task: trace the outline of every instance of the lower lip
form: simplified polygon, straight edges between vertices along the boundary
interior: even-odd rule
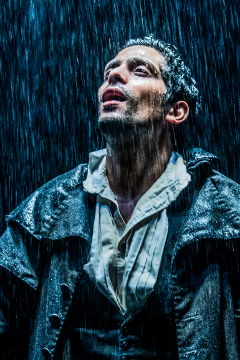
[[[125,102],[123,101],[111,100],[109,101],[105,101],[103,104],[104,107],[109,106],[111,106],[121,104]]]

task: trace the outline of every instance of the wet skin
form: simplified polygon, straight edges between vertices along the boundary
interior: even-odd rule
[[[162,101],[167,88],[163,80],[161,72],[165,64],[165,60],[162,54],[152,48],[144,46],[133,46],[120,51],[115,58],[106,65],[104,76],[104,82],[98,91],[99,105],[99,122],[110,122],[115,120],[136,125],[151,124],[150,131],[146,132],[141,138],[133,139],[132,144],[123,133],[114,132],[110,138],[106,136],[107,144],[107,177],[111,188],[117,200],[122,217],[126,224],[131,217],[138,200],[154,183],[164,171],[171,155],[172,150],[171,137],[166,125],[171,122],[175,123],[184,121],[188,114],[185,102],[179,102],[180,105],[166,108]],[[185,106],[184,112],[181,104]],[[121,136],[121,142],[118,141]]]
[[[155,49],[143,46],[133,46],[123,50],[109,63],[106,66],[104,74],[104,82],[97,93],[100,101],[99,116],[99,121],[111,118],[124,118],[128,106],[134,101],[135,105],[132,111],[133,122],[139,122],[149,121],[150,118],[156,116],[159,111],[156,102],[159,104],[161,97],[166,91],[166,86],[162,78],[160,68],[164,66],[164,57]],[[103,101],[105,92],[113,92],[113,98],[108,101]],[[118,96],[114,98],[116,91],[124,95],[121,100]]]

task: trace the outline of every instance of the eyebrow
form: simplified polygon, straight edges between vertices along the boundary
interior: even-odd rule
[[[118,67],[120,64],[121,66],[121,61],[118,60],[118,61],[113,60],[109,62],[106,66],[104,70],[105,73],[108,69]]]
[[[134,62],[141,63],[146,65],[156,73],[158,73],[160,74],[162,70],[160,66],[160,64],[158,68],[156,68],[156,67],[153,63],[144,58],[138,57],[131,57],[133,58],[129,58],[127,61],[128,64],[132,62]],[[113,60],[107,64],[105,68],[104,73],[109,69],[114,68],[120,66],[122,62],[119,60]]]

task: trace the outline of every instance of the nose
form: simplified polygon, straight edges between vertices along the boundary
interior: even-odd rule
[[[120,66],[118,66],[110,71],[108,78],[109,85],[119,83],[126,84],[127,82],[127,75],[124,68]]]

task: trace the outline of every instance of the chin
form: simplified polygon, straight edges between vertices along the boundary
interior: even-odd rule
[[[130,142],[133,143],[134,139],[138,139],[147,134],[152,128],[151,122],[136,121],[136,119],[131,118],[127,117],[121,118],[123,117],[110,117],[106,118],[98,118],[98,126],[106,140],[111,144],[115,143],[116,145],[121,142],[121,144]]]
[[[113,130],[119,127],[123,128],[129,124],[129,123],[132,124],[134,123],[128,119],[124,117],[114,116],[110,116],[106,117],[99,117],[98,121],[98,125],[101,130],[107,130],[109,127],[109,130]]]
[[[100,113],[98,121],[109,121],[113,120],[120,121],[125,121],[123,120],[129,118],[129,113],[128,115],[127,111],[118,111],[114,109],[110,109],[109,107],[108,111],[105,111]],[[114,110],[116,111],[113,111]]]

